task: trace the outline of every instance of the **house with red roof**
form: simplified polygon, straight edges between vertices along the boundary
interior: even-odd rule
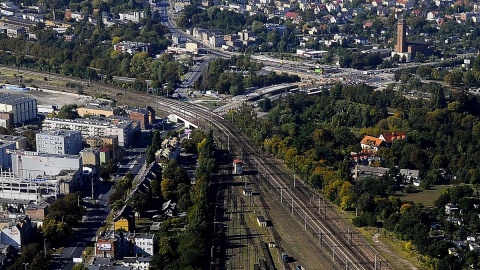
[[[372,136],[366,135],[362,140],[360,144],[361,144],[362,153],[366,153],[370,154],[375,155],[381,147],[387,147],[391,145],[395,140],[404,140],[407,138],[405,132],[385,132],[387,133],[383,133],[377,138]]]
[[[368,153],[375,154],[380,148],[385,146],[385,144],[384,140],[371,136],[367,135],[362,139],[361,143],[362,152],[364,153]]]
[[[290,19],[295,22],[298,22],[302,20],[302,18],[298,13],[290,11],[289,11],[285,13],[284,18],[286,19]]]
[[[381,139],[386,142],[384,143],[390,144],[394,142],[392,141],[398,140],[402,140],[406,139],[406,133],[404,132],[387,132],[389,133],[384,133],[379,136],[379,139]]]
[[[296,19],[299,15],[299,14],[295,12],[290,11],[285,13],[285,18],[294,19]]]

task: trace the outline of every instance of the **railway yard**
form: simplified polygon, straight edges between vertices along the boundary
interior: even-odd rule
[[[247,269],[244,264],[252,264],[251,258],[256,256],[262,260],[267,261],[263,253],[256,249],[257,243],[261,240],[256,228],[258,224],[248,228],[246,214],[253,209],[246,206],[246,199],[240,196],[246,181],[248,187],[255,191],[253,202],[258,204],[258,210],[269,223],[268,230],[269,234],[261,237],[269,238],[278,248],[270,248],[276,269],[292,269],[297,264],[303,264],[307,269],[342,269],[414,269],[409,265],[396,265],[397,262],[387,262],[376,248],[363,239],[352,225],[337,211],[334,206],[317,193],[309,188],[300,181],[293,182],[293,175],[272,158],[265,157],[253,143],[228,121],[204,108],[162,98],[158,100],[163,108],[172,113],[182,114],[184,118],[201,127],[213,130],[216,141],[229,142],[227,148],[235,155],[242,158],[246,169],[249,173],[244,176],[246,180],[234,180],[226,194],[226,211],[230,216],[231,225],[227,224],[229,234],[225,236],[229,244],[226,248],[226,263],[229,269]],[[292,256],[291,261],[281,266],[278,256],[284,250]],[[288,241],[279,237],[280,230],[282,237],[291,237]]]

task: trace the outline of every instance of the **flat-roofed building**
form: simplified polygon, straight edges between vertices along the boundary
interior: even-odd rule
[[[13,125],[16,125],[20,123],[24,123],[37,118],[37,103],[36,99],[9,94],[0,93],[0,113],[7,113],[12,114],[13,118]]]
[[[77,112],[81,117],[92,116],[100,116],[107,117],[112,116],[114,115],[114,111],[112,107],[108,106],[94,105],[88,105],[84,107],[77,108]]]
[[[60,154],[74,155],[78,155],[82,148],[82,134],[80,131],[61,129],[54,129],[40,132],[36,134],[36,141],[37,151],[41,153]]]
[[[123,52],[124,53],[128,53],[132,55],[139,52],[149,52],[149,48],[150,44],[149,43],[135,42],[127,41],[123,41],[112,45],[114,46],[114,50]]]
[[[118,142],[119,146],[126,146],[130,145],[132,138],[134,132],[141,129],[134,126],[133,121],[127,121],[123,120],[113,124],[111,121],[104,120],[82,119],[74,119],[76,120],[53,118],[48,118],[44,120],[43,125],[44,130],[55,129],[68,129],[81,131],[84,138],[99,136],[111,136],[113,135],[118,137]]]
[[[13,153],[12,156],[12,171],[18,176],[26,179],[33,178],[37,176],[49,175],[52,176],[60,174],[63,170],[70,171],[82,171],[83,164],[81,155],[73,155],[53,154],[24,151],[23,152]]]
[[[131,243],[130,245],[124,245],[127,247],[133,244],[133,252],[127,252],[127,254],[129,253],[141,257],[150,257],[154,255],[154,250],[155,236],[154,234],[142,233],[125,233],[124,236],[127,241]]]
[[[119,145],[118,140],[118,136],[114,135],[110,135],[108,136],[103,136],[89,137],[85,139],[86,144],[87,144],[91,147],[98,148],[103,147],[109,145],[113,145],[111,146],[118,147]]]
[[[0,142],[6,142],[4,143],[10,142],[14,142],[15,144],[16,149],[27,149],[28,145],[27,139],[26,138],[22,136],[4,135],[0,135]]]

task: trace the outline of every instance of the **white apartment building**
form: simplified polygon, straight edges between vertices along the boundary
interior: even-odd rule
[[[134,252],[137,256],[150,257],[154,255],[154,246],[155,236],[154,234],[136,233],[125,233],[124,238],[128,241],[132,243],[134,243]]]
[[[98,136],[107,136],[114,135],[118,136],[118,140],[119,146],[128,146],[131,141],[133,132],[139,129],[139,125],[133,125],[133,121],[122,121],[117,124],[107,121],[87,119],[74,119],[76,120],[53,118],[47,118],[43,123],[43,130],[62,129],[67,129],[79,131],[82,133],[83,138],[93,137]]]
[[[41,132],[36,135],[36,140],[37,152],[41,153],[60,154],[74,155],[78,155],[82,148],[82,134],[80,131],[59,129],[54,129]]]

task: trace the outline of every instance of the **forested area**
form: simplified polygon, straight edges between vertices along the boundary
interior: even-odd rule
[[[468,225],[461,230],[463,234],[480,232],[477,224],[479,211],[472,204],[480,202],[477,198],[469,197],[474,193],[471,187],[458,186],[463,183],[476,185],[480,183],[480,174],[478,154],[480,150],[480,103],[477,97],[462,90],[449,91],[440,85],[431,84],[423,88],[431,94],[431,99],[407,99],[402,93],[391,88],[376,92],[371,86],[361,85],[337,85],[317,96],[302,94],[291,95],[273,103],[273,107],[265,118],[257,118],[252,107],[244,105],[238,112],[231,111],[228,117],[268,153],[280,158],[304,181],[315,188],[323,190],[325,196],[345,210],[358,210],[359,216],[353,220],[356,226],[375,226],[387,229],[424,255],[426,264],[441,266],[453,258],[446,257],[447,250],[452,244],[439,238],[429,237],[430,226],[444,210],[445,203],[452,202],[462,204]],[[368,177],[354,182],[351,176],[352,164],[350,160],[350,152],[360,152],[360,141],[364,135],[378,136],[386,131],[406,131],[408,140],[395,141],[390,148],[381,148],[378,154],[384,161],[383,167],[390,168],[389,174],[378,178]],[[426,189],[436,184],[450,184],[457,185],[455,189],[445,192],[437,202],[436,210],[427,210],[421,205],[403,201],[395,195],[402,187],[396,176],[399,168],[420,170],[422,177],[422,188]],[[457,239],[459,231],[453,224],[441,219],[445,239]],[[455,177],[445,177],[439,169],[451,171]],[[471,254],[466,251],[463,263],[473,260]]]

